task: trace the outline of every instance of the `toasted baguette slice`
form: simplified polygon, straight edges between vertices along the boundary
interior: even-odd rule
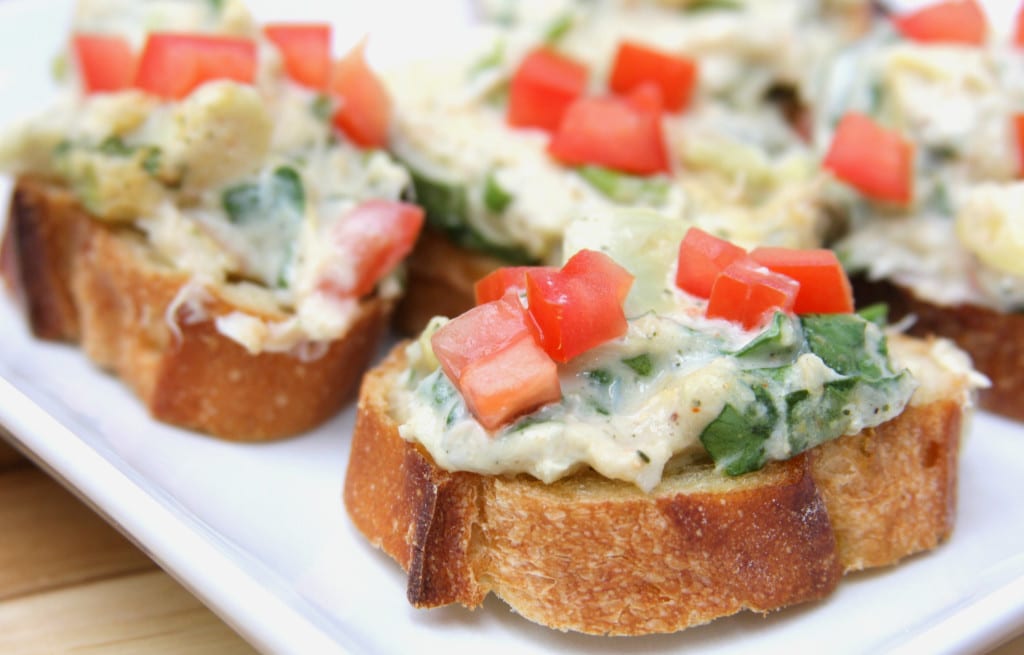
[[[1024,421],[1024,403],[1020,402],[1024,394],[1024,314],[1001,312],[977,305],[941,306],[917,298],[910,289],[888,282],[869,282],[861,277],[855,281],[857,303],[864,305],[876,302],[887,302],[890,310],[890,320],[898,320],[908,316],[914,317],[908,332],[918,336],[936,335],[952,339],[971,356],[976,368],[990,379],[992,385],[979,393],[978,406],[1019,421]]]
[[[77,342],[98,365],[115,373],[131,386],[156,419],[228,439],[254,441],[278,438],[310,429],[336,413],[353,394],[387,324],[392,303],[373,297],[361,302],[355,322],[344,336],[331,342],[321,356],[302,358],[283,353],[252,354],[217,330],[212,319],[238,309],[229,299],[212,294],[201,319],[174,314],[175,330],[168,320],[169,308],[190,275],[155,260],[141,237],[129,228],[111,226],[92,219],[65,189],[38,179],[24,178],[16,183],[3,240],[1,259],[5,279],[24,306],[32,332],[39,338]]]
[[[695,466],[668,476],[648,495],[632,485],[585,472],[548,485],[527,476],[503,477],[441,470],[423,450],[402,439],[388,403],[389,392],[406,362],[401,345],[363,381],[344,491],[344,503],[358,530],[408,571],[408,601],[420,608],[456,603],[476,607],[492,591],[527,619],[561,630],[618,635],[672,632],[746,609],[763,612],[827,596],[846,571],[887,565],[937,545],[951,534],[955,511],[958,444],[969,404],[966,380],[947,376],[919,403],[882,427],[832,441],[786,462],[773,463],[756,472],[732,478],[716,473],[711,466]]]

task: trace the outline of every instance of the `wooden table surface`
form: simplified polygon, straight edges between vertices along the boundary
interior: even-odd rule
[[[250,654],[257,652],[135,546],[68,491],[0,439],[0,655],[55,653],[158,655],[182,653],[220,655]],[[1024,634],[992,651],[990,655],[1024,655]]]

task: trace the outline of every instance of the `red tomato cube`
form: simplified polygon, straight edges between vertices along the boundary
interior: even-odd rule
[[[277,47],[281,54],[285,70],[291,79],[300,84],[313,89],[326,89],[329,76],[330,64],[331,26],[326,23],[304,24],[275,23],[264,26],[264,34]]]
[[[676,284],[682,290],[702,298],[708,298],[717,277],[730,263],[745,256],[747,252],[742,248],[723,239],[714,236],[698,228],[689,228],[680,245],[677,265]]]
[[[563,363],[605,342],[624,335],[628,327],[622,304],[628,285],[623,288],[623,273],[632,284],[632,277],[604,254],[593,253],[608,262],[587,265],[588,254],[579,264],[571,265],[572,259],[558,272],[530,271],[526,274],[528,312],[536,328],[537,340],[553,360]],[[608,263],[619,270],[602,270]]]
[[[521,294],[526,292],[526,272],[532,270],[543,270],[552,272],[558,270],[553,267],[512,266],[496,269],[479,280],[474,285],[475,300],[477,305],[496,300],[502,298],[509,289]]]
[[[736,260],[727,266],[717,278],[712,289],[706,310],[706,317],[724,319],[739,323],[747,330],[762,326],[775,311],[791,311],[799,290],[799,283],[788,277],[764,268],[748,257]]]
[[[494,430],[510,422],[516,417],[533,411],[544,405],[560,400],[561,392],[556,363],[540,348],[529,334],[525,333],[505,348],[489,356],[476,361],[464,371],[460,385],[460,389],[468,409],[486,430]]]
[[[474,361],[488,357],[505,348],[525,334],[533,338],[525,311],[513,293],[502,298],[477,306],[452,319],[432,336],[431,342],[434,353],[448,377],[457,384],[465,371]]]
[[[851,313],[854,308],[852,289],[848,278],[834,252],[826,249],[812,249],[804,250],[769,247],[762,247],[751,251],[751,259],[772,271],[794,279],[799,283],[799,290],[793,306],[793,311],[798,314],[813,313]]]
[[[506,120],[512,127],[534,127],[552,131],[557,128],[565,112],[574,100],[583,95],[587,85],[588,71],[584,65],[547,48],[541,48],[531,52],[525,57],[512,77],[509,92],[509,101]]]
[[[380,148],[387,145],[391,114],[391,99],[384,85],[368,65],[365,58],[365,42],[362,42],[334,64],[330,81],[330,90],[340,101],[340,105],[332,117],[332,123],[357,145],[363,148]]]
[[[110,92],[122,90],[131,86],[135,73],[135,58],[127,39],[117,36],[90,34],[77,34],[73,36],[72,43],[84,89],[87,94],[102,92]]]
[[[320,287],[342,297],[361,297],[372,292],[378,281],[393,270],[411,251],[423,226],[425,216],[423,208],[408,203],[386,200],[369,200],[357,206],[337,223],[329,237],[337,254],[337,265],[329,267],[322,276]]]
[[[974,0],[945,0],[927,5],[914,11],[896,16],[893,20],[894,25],[907,39],[927,43],[956,43],[970,45],[982,45],[987,38],[988,28],[987,21],[983,8]]]
[[[609,85],[612,91],[618,94],[627,94],[643,84],[653,83],[660,89],[666,108],[671,111],[680,111],[688,105],[697,80],[697,63],[692,58],[668,53],[631,41],[623,41],[618,48],[613,65]]]
[[[254,81],[256,66],[256,45],[251,39],[193,34],[151,33],[148,38],[142,52],[135,77],[135,86],[147,92],[165,99],[181,99],[188,95],[197,87],[206,82],[221,79],[227,79],[249,84]]]
[[[634,276],[616,262],[609,256],[601,252],[588,249],[583,249],[572,255],[564,265],[561,270],[563,274],[572,277],[588,277],[613,291],[619,304],[624,302],[634,282]]]
[[[536,342],[520,302],[513,292],[500,299],[483,304],[449,321],[432,336],[431,345],[443,371],[461,393],[471,413],[486,429],[493,430],[522,414],[559,399],[561,394],[556,365]]]
[[[553,157],[568,165],[592,164],[640,175],[669,172],[670,166],[662,129],[661,113],[642,108],[642,102],[616,97],[583,97],[569,106],[547,149]]]
[[[914,146],[896,132],[885,129],[863,114],[851,112],[840,121],[822,165],[839,179],[854,187],[864,195],[878,200],[907,205],[912,199]]]

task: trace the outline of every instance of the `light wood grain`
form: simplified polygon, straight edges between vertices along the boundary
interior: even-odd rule
[[[154,569],[155,565],[131,543],[36,467],[27,466],[0,473],[0,600],[24,594],[137,571]]]
[[[13,655],[33,653],[176,654],[252,654],[254,650],[211,613],[194,597],[163,572],[155,570],[27,596],[0,604],[0,652]]]

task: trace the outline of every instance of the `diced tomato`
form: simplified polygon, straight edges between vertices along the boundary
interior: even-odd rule
[[[254,42],[248,39],[216,36],[185,34],[153,33],[148,37],[141,56],[135,79],[135,86],[147,92],[166,99],[179,99],[188,95],[197,87],[206,82],[219,79],[228,79],[251,84],[254,79],[256,64],[256,47]]]
[[[615,296],[620,304],[624,302],[631,288],[635,278],[624,268],[607,255],[598,251],[583,249],[572,255],[561,269],[562,274],[569,276],[590,278],[614,292]]]
[[[1024,178],[1024,113],[1014,115],[1013,120],[1013,127],[1015,132],[1018,160],[1018,175]]]
[[[812,313],[851,313],[854,308],[852,289],[848,278],[834,252],[826,249],[794,249],[771,247],[761,247],[753,250],[750,255],[753,260],[772,271],[796,280],[800,286],[792,309],[796,314]]]
[[[451,320],[435,333],[431,339],[432,349],[446,375],[456,384],[461,380],[463,373],[473,362],[488,357],[505,348],[525,334],[533,338],[524,310],[516,295],[511,293],[495,300],[484,303]]]
[[[1016,23],[1014,33],[1014,45],[1020,48],[1024,48],[1024,3],[1018,9],[1016,16]]]
[[[135,73],[135,57],[127,40],[118,36],[91,34],[77,34],[73,36],[72,43],[85,92],[90,93],[119,91],[131,86]]]
[[[342,102],[332,118],[333,124],[345,133],[347,137],[359,146],[365,148],[378,148],[387,145],[391,113],[391,99],[384,85],[368,65],[365,56],[365,42],[358,45],[343,58],[335,63],[330,82],[330,89]]]
[[[512,77],[509,92],[509,101],[506,120],[512,127],[534,127],[552,131],[558,127],[565,112],[572,103],[583,94],[587,85],[588,69],[582,64],[547,48],[541,48],[531,52],[525,57]]]
[[[663,93],[659,86],[653,83],[645,82],[636,86],[623,97],[629,105],[639,111],[659,114],[663,112],[665,108],[665,103]]]
[[[697,79],[697,62],[689,57],[670,54],[635,42],[623,41],[618,48],[612,69],[609,85],[612,91],[619,94],[628,94],[643,83],[654,83],[661,90],[665,106],[669,111],[680,111],[688,105]]]
[[[578,99],[567,110],[549,145],[549,154],[568,165],[594,164],[630,173],[644,175],[669,171],[669,161],[663,137],[660,113],[638,108],[634,102],[616,97],[588,97]]]
[[[326,89],[329,76],[330,66],[331,26],[325,23],[303,24],[274,23],[264,26],[264,34],[279,50],[282,56],[285,70],[291,79],[304,86],[315,89]]]
[[[572,260],[581,255],[577,253],[559,272],[531,271],[526,272],[527,290],[527,310],[536,328],[537,340],[551,358],[563,363],[605,342],[622,336],[627,331],[627,323],[622,306],[623,294],[621,284],[624,274],[632,284],[632,277],[604,254],[592,253],[608,261],[598,264],[583,262],[574,265]]]
[[[509,422],[514,418],[561,399],[561,392],[556,363],[539,347],[530,335],[526,334],[507,348],[488,358],[477,361],[465,371],[460,387],[469,410],[486,429],[493,430]]]
[[[763,325],[775,311],[791,311],[799,290],[799,283],[784,275],[767,270],[748,257],[743,257],[730,263],[715,280],[706,310],[707,318],[721,318],[742,324],[744,328],[751,329]]]
[[[359,205],[338,222],[330,237],[339,257],[338,267],[327,270],[321,282],[323,288],[342,297],[361,297],[371,292],[379,280],[387,274],[409,254],[425,221],[423,208],[408,203],[386,200],[369,200]]]
[[[508,290],[512,290],[518,293],[526,293],[526,272],[530,270],[538,270],[556,271],[557,269],[553,267],[514,266],[496,269],[476,282],[474,286],[475,301],[477,305],[496,300],[504,296]]]
[[[511,293],[498,300],[485,303],[449,321],[431,337],[432,348],[445,373],[461,393],[470,411],[486,429],[493,430],[522,414],[559,399],[561,394],[556,365],[535,341],[523,310],[516,295]]]
[[[987,37],[988,27],[984,11],[975,0],[945,0],[922,7],[918,10],[896,16],[893,21],[897,29],[907,38],[918,42],[931,43],[956,43],[972,45],[979,45],[984,43]]]
[[[838,126],[823,163],[824,167],[829,170],[839,179],[858,189],[862,194],[877,200],[908,205],[912,198],[914,146],[896,132],[885,129],[863,114],[852,112],[844,116]]]
[[[702,298],[708,298],[717,277],[729,264],[747,254],[744,249],[723,239],[714,236],[698,228],[690,228],[680,243],[676,277],[676,284],[680,289]]]

